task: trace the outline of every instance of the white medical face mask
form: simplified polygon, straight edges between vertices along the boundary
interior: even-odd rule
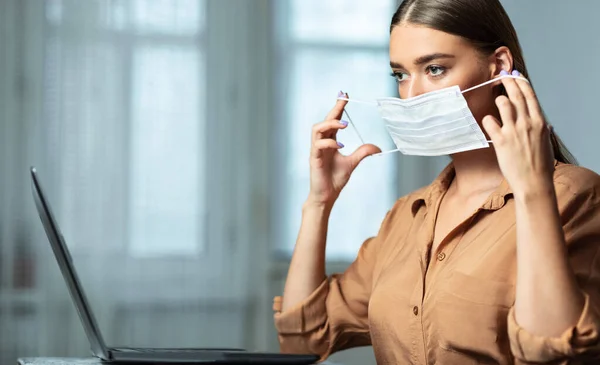
[[[514,78],[528,81],[522,77],[510,75],[504,75],[463,91],[457,86],[450,87],[430,92],[408,99],[402,99],[390,97],[380,98],[374,103],[344,98],[340,99],[376,106],[397,149],[380,153],[379,155],[398,151],[406,155],[431,156],[448,155],[461,152],[489,147],[489,142],[475,119],[463,94],[497,81],[503,78]],[[365,142],[354,125],[356,132],[363,143]],[[346,113],[349,120],[353,125],[350,116]]]

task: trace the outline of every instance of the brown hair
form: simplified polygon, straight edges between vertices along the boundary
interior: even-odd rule
[[[508,15],[499,0],[404,0],[398,8],[391,21],[390,32],[395,26],[405,22],[424,26],[458,36],[468,40],[481,52],[486,55],[490,55],[499,47],[506,46],[512,52],[514,65],[514,69],[518,70],[524,77],[529,78],[522,51],[515,29]],[[564,163],[577,164],[576,159],[552,129],[550,129],[550,137],[555,159]]]

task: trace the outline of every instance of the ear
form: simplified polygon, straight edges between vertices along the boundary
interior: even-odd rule
[[[500,72],[504,70],[510,74],[513,69],[513,56],[509,48],[505,46],[502,46],[495,50],[488,58],[489,63],[490,79],[498,76]]]

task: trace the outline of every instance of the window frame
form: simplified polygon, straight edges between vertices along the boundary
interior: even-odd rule
[[[249,291],[247,272],[253,264],[246,261],[254,233],[251,220],[251,193],[257,186],[245,184],[253,170],[239,171],[238,165],[250,166],[254,161],[251,153],[252,141],[245,140],[251,131],[239,127],[239,122],[253,113],[255,102],[239,97],[255,91],[256,80],[265,79],[265,75],[258,75],[241,80],[224,61],[231,62],[258,63],[253,60],[246,40],[236,35],[245,32],[251,21],[250,16],[256,12],[251,4],[241,4],[231,1],[204,1],[206,23],[202,41],[189,37],[187,44],[206,44],[203,53],[205,69],[201,71],[206,82],[205,100],[203,101],[206,124],[201,145],[205,150],[204,165],[206,169],[205,181],[204,236],[205,243],[200,255],[186,256],[135,257],[129,254],[127,226],[126,222],[118,227],[102,227],[114,231],[115,240],[105,240],[106,246],[100,247],[73,240],[67,232],[63,232],[82,280],[91,293],[99,284],[84,272],[89,267],[98,267],[100,262],[111,262],[112,269],[103,280],[118,283],[111,291],[117,302],[128,304],[162,301],[167,297],[178,300],[210,299],[239,302]],[[38,135],[40,146],[35,158],[38,169],[58,221],[64,231],[63,196],[68,193],[60,186],[66,178],[62,172],[64,165],[61,156],[52,150],[52,146],[61,141],[54,140],[46,122],[42,121]],[[121,35],[121,47],[130,48],[126,51],[124,74],[132,68],[133,62],[132,37]],[[131,77],[122,92],[125,121],[131,118]],[[124,122],[123,135],[126,156],[125,169],[129,170],[131,141],[129,127]],[[116,201],[113,211],[122,211],[129,220],[128,201]],[[130,176],[126,173],[119,183],[123,188],[122,196],[127,197]],[[150,283],[169,289],[159,294],[152,291]],[[185,282],[197,284],[192,292],[186,288]],[[44,39],[53,34],[46,23]],[[127,287],[149,287],[128,293]],[[159,41],[170,41],[178,37],[160,37]],[[138,35],[146,39],[154,35]],[[65,31],[64,27],[53,32]],[[232,145],[232,140],[241,142]],[[255,34],[247,34],[253,39]]]
[[[125,202],[117,206],[115,210],[123,212],[125,218],[124,227],[115,227],[115,229],[125,229],[120,241],[112,250],[114,254],[124,254],[140,260],[156,260],[155,254],[143,255],[135,255],[133,251],[130,228],[132,216],[131,210],[130,189],[132,181],[132,173],[131,166],[133,157],[131,132],[133,120],[133,105],[132,94],[134,79],[133,70],[136,51],[155,44],[160,47],[179,46],[189,47],[198,53],[199,66],[206,65],[207,42],[207,23],[204,19],[207,5],[207,0],[202,0],[198,9],[201,22],[197,33],[188,33],[184,34],[136,31],[133,12],[134,2],[126,2],[126,18],[125,27],[108,28],[95,24],[90,25],[75,23],[69,20],[56,25],[44,15],[44,39],[55,38],[60,42],[80,47],[92,42],[96,45],[107,45],[111,47],[123,74],[128,76],[121,81],[124,86],[120,93],[122,101],[121,108],[123,120],[131,123],[123,123],[120,137],[123,141],[119,148],[125,153],[123,167],[126,172],[124,181],[120,182],[123,193],[127,198]],[[52,188],[51,192],[54,197],[54,208],[60,217],[63,209],[62,198],[68,193],[57,187],[66,174],[60,170],[65,166],[62,155],[51,150],[51,146],[61,141],[52,141],[44,143],[47,152],[43,166],[59,166],[53,171],[45,171],[44,174]],[[198,203],[202,217],[199,234],[191,250],[196,252],[193,257],[201,259],[210,239],[207,230],[207,208],[200,204],[207,200],[209,188],[205,182]],[[201,170],[206,164],[209,149],[206,143],[209,127],[205,115],[198,146],[202,150],[197,151],[202,155],[198,162]],[[93,247],[74,240],[69,240],[70,249],[76,253],[86,255]],[[201,68],[198,74],[201,79],[206,79],[206,68]],[[171,258],[187,259],[184,254],[174,253]],[[87,35],[80,39],[78,35],[83,25]],[[52,136],[52,131],[46,128],[45,136]],[[41,5],[47,14],[48,2]],[[207,103],[203,101],[199,106],[203,106]],[[202,176],[206,171],[198,171]],[[44,78],[44,86],[48,85]],[[62,126],[64,122],[57,121]],[[47,54],[46,47],[43,53]]]

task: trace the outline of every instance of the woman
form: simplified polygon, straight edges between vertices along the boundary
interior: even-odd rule
[[[378,364],[461,364],[600,363],[598,333],[600,326],[600,177],[593,172],[576,166],[547,123],[531,86],[525,81],[507,78],[465,94],[470,110],[493,142],[492,147],[453,154],[451,163],[431,185],[399,199],[384,219],[378,235],[365,241],[354,263],[342,274],[326,277],[324,268],[325,244],[328,218],[334,202],[360,160],[379,151],[374,145],[364,145],[347,158],[340,154],[335,132],[347,126],[340,119],[346,102],[340,99],[325,120],[314,126],[310,162],[310,193],[303,207],[302,222],[282,298],[275,299],[275,322],[283,352],[319,353],[323,359],[341,349],[372,344]],[[393,16],[390,37],[390,60],[402,99],[457,85],[463,90],[505,74],[528,76],[515,30],[498,0],[405,0]]]

